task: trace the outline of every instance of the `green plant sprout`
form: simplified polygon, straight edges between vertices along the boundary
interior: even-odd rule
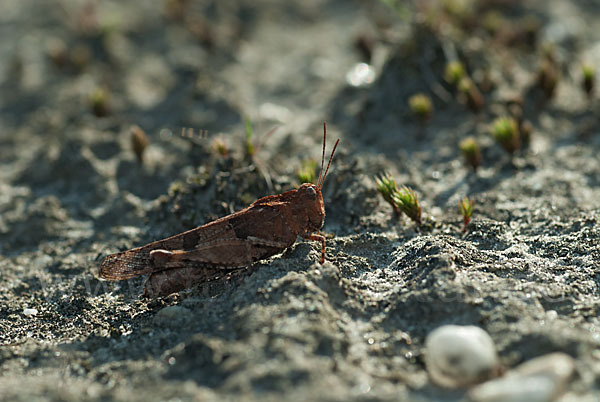
[[[108,92],[102,88],[97,88],[89,94],[88,100],[93,113],[98,117],[103,117],[109,114],[108,100],[109,96]]]
[[[246,116],[245,121],[246,146],[245,151],[246,149],[246,155],[250,157],[251,158],[255,155],[256,151],[256,149],[253,142],[253,130],[251,120],[247,117]]]
[[[463,218],[463,227],[462,231],[466,233],[467,227],[470,222],[473,211],[474,201],[466,197],[462,200],[458,204],[459,211]]]
[[[256,156],[268,139],[277,129],[277,127],[272,128],[270,131],[256,139],[256,141],[254,137],[252,123],[249,117],[244,117],[245,131],[245,152],[247,157],[252,160],[256,162]]]
[[[459,21],[466,21],[473,15],[474,9],[474,2],[470,1],[458,0],[442,0],[441,5],[446,13],[451,16],[455,18]]]
[[[592,95],[595,84],[595,70],[593,65],[585,63],[581,67],[583,77],[582,86],[589,99]]]
[[[401,188],[394,193],[392,197],[393,201],[397,208],[403,212],[418,225],[421,226],[422,224],[421,212],[421,208],[418,201],[418,197],[414,190],[406,186],[402,186]]]
[[[502,28],[507,26],[507,22],[502,13],[496,10],[492,10],[487,12],[483,15],[481,24],[483,28],[491,34],[494,35],[499,32]]]
[[[429,96],[425,94],[421,93],[417,93],[409,98],[409,106],[413,115],[422,123],[428,121],[431,117],[433,113],[433,104]]]
[[[245,146],[244,153],[245,151],[244,159],[249,163],[255,166],[257,170],[263,177],[269,189],[273,189],[272,181],[266,165],[258,156],[259,152],[268,139],[277,129],[277,127],[272,128],[270,131],[256,139],[254,139],[252,123],[249,117],[244,116],[245,134]]]
[[[396,215],[400,215],[401,213],[400,209],[395,205],[393,198],[394,194],[398,191],[398,188],[396,182],[389,173],[385,173],[380,176],[375,178],[377,191],[381,194],[385,201],[389,203],[392,207]]]
[[[301,167],[297,170],[296,175],[298,180],[300,184],[307,183],[315,183],[316,175],[317,168],[318,164],[315,160],[311,159],[303,160]]]
[[[465,68],[463,64],[459,61],[452,61],[447,64],[445,68],[444,79],[451,85],[458,86],[460,81],[466,74]]]
[[[460,150],[467,164],[472,167],[474,171],[477,171],[482,162],[482,158],[480,148],[477,142],[474,137],[468,137],[463,140],[459,143]]]
[[[503,147],[505,151],[512,155],[520,148],[520,140],[519,136],[518,125],[515,119],[510,117],[500,117],[495,119],[491,126],[491,133],[497,142]]]
[[[544,59],[541,64],[538,71],[537,77],[537,81],[539,86],[542,90],[547,101],[554,96],[555,91],[559,78],[559,73],[557,69],[553,63],[548,59]]]

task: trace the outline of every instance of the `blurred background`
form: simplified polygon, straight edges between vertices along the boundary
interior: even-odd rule
[[[37,394],[59,400],[101,399],[199,399],[280,398],[348,400],[465,400],[466,388],[450,393],[429,383],[424,360],[426,335],[447,323],[480,326],[492,337],[502,366],[510,370],[523,361],[557,351],[568,353],[576,373],[568,387],[572,400],[592,394],[600,379],[598,300],[600,165],[599,109],[596,76],[600,59],[600,2],[593,0],[296,0],[163,0],[157,1],[25,0],[1,2],[0,9],[0,316],[0,398],[30,400]],[[332,264],[316,266],[320,250],[312,243],[299,241],[282,255],[259,264],[240,282],[219,281],[159,300],[139,300],[143,278],[114,283],[98,279],[98,265],[104,256],[190,229],[245,207],[261,196],[283,192],[318,177],[325,120],[328,128],[328,154],[336,138],[342,138],[325,186],[327,254]],[[424,216],[408,217],[386,191],[397,185],[414,189]],[[546,381],[553,397],[563,391],[571,372]],[[464,223],[464,205],[475,205],[472,223]]]

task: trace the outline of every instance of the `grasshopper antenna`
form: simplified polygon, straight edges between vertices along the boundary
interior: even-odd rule
[[[333,157],[336,149],[339,143],[340,139],[338,139],[335,144],[329,159],[327,167],[324,174],[319,176],[319,179],[317,187],[322,190],[323,185],[331,163]],[[324,141],[323,150],[322,167],[323,165],[324,160],[325,142],[326,138],[325,121],[324,124]]]
[[[323,125],[324,131],[323,147],[322,154],[322,160],[319,178],[318,177],[317,183],[317,187],[320,188],[321,184],[321,179],[323,172],[324,161],[326,142],[326,123],[325,120]]]

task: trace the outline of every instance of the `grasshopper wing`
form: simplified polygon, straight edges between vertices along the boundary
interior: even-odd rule
[[[100,268],[100,276],[105,279],[120,280],[167,269],[189,266],[221,268],[234,268],[246,266],[257,260],[276,254],[295,242],[296,236],[287,226],[281,210],[286,205],[275,202],[268,205],[253,205],[246,209],[196,228],[165,239],[150,243],[146,245],[107,256],[102,262]]]

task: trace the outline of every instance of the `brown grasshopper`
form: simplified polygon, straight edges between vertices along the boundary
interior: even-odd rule
[[[294,244],[298,236],[307,239],[321,242],[321,264],[325,258],[325,238],[319,234],[324,222],[325,212],[322,194],[322,187],[339,140],[335,143],[326,169],[323,174],[326,139],[326,124],[324,123],[323,151],[320,175],[316,184],[304,183],[297,188],[280,194],[267,196],[259,199],[246,208],[191,230],[129,250],[109,255],[102,262],[100,268],[100,277],[110,280],[122,280],[145,274],[151,274],[145,284],[144,295],[150,297],[164,296],[201,283],[227,276],[233,272],[283,251]]]

